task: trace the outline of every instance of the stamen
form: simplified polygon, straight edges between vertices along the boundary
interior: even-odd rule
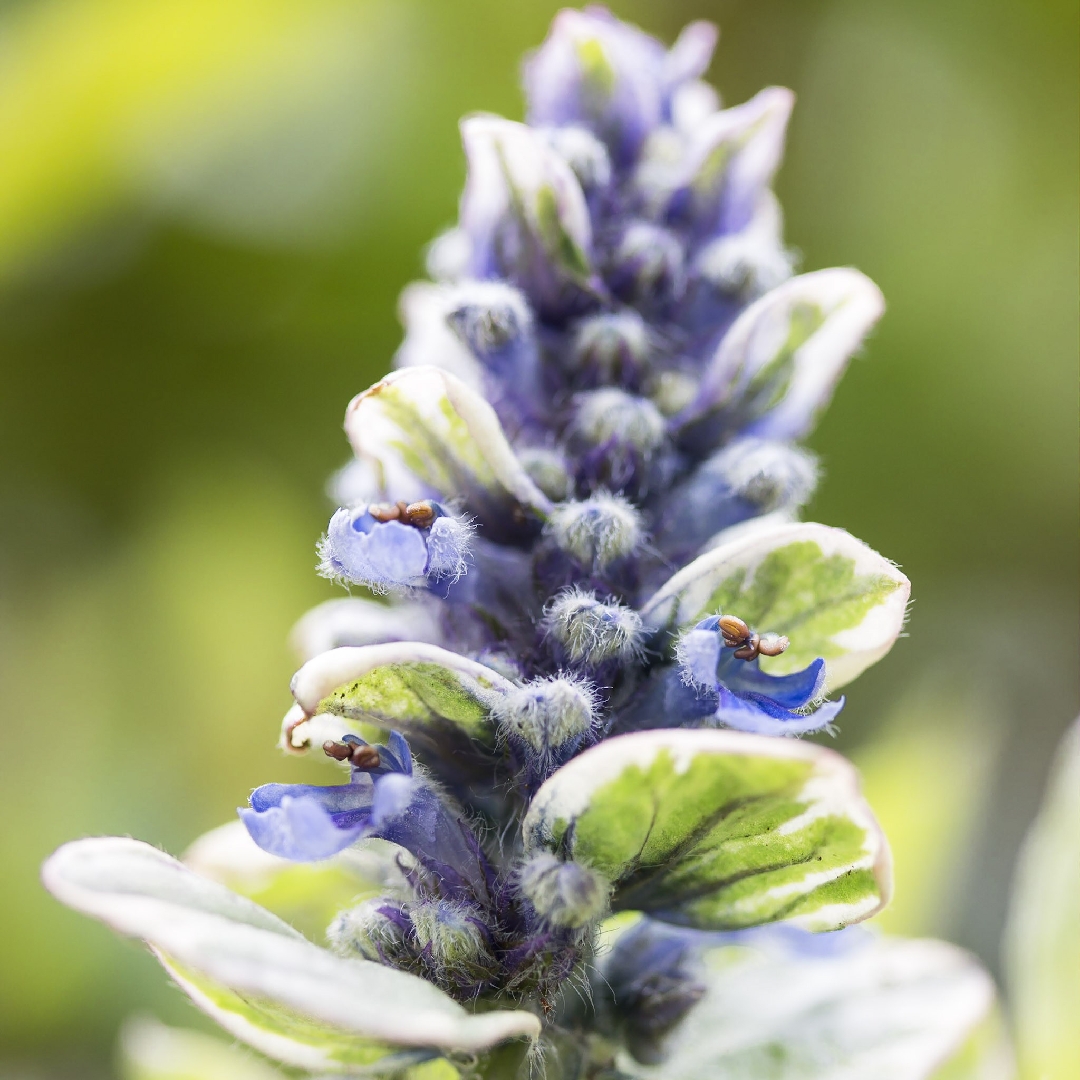
[[[718,621],[718,627],[723,639],[724,646],[735,650],[734,655],[737,659],[749,661],[760,655],[771,656],[778,656],[787,649],[790,643],[787,637],[774,633],[759,635],[756,631],[752,631],[742,619],[732,615],[724,615]]]
[[[365,743],[338,742],[333,740],[327,740],[323,745],[323,751],[329,757],[342,762],[348,761],[354,768],[367,771],[379,768],[381,764],[381,759],[377,749],[373,746]]]

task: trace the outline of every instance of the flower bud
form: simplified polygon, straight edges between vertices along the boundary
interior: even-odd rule
[[[570,445],[582,454],[581,476],[595,485],[599,483],[616,489],[640,492],[649,488],[652,477],[651,465],[665,442],[666,422],[653,402],[613,387],[578,394],[575,414],[569,430]]]
[[[640,615],[633,609],[614,600],[602,602],[592,593],[573,588],[559,594],[550,601],[545,611],[544,628],[550,636],[562,649],[571,663],[597,665],[612,660],[627,661],[639,652],[644,631]]]
[[[651,347],[647,325],[636,311],[628,310],[620,312],[596,315],[584,319],[578,323],[571,347],[570,357],[578,385],[587,386],[602,386],[613,384],[635,387],[639,384],[650,355]]]
[[[493,706],[492,715],[501,732],[511,739],[518,740],[537,753],[556,752],[567,748],[576,749],[593,729],[597,703],[595,691],[586,681],[571,675],[562,675],[557,677],[541,678],[511,691]]]
[[[499,361],[523,345],[531,344],[532,326],[532,315],[524,296],[518,290],[499,282],[469,282],[454,289],[448,298],[447,323],[475,356],[488,366],[497,366]]]
[[[518,459],[528,475],[546,496],[555,502],[561,502],[573,495],[573,479],[562,454],[556,450],[544,447],[529,447],[517,450]]]
[[[609,155],[603,143],[585,128],[574,126],[545,128],[543,133],[552,148],[564,159],[576,176],[586,196],[605,189],[611,184],[612,169]]]
[[[585,928],[599,919],[606,910],[611,891],[610,883],[600,874],[588,867],[572,861],[564,862],[549,852],[542,852],[530,857],[518,871],[518,884],[521,895],[530,903],[542,921],[552,926],[569,929]]]
[[[459,989],[480,983],[496,970],[497,963],[490,950],[490,939],[482,911],[474,905],[458,901],[430,900],[411,905],[409,911],[413,926],[416,946],[434,979],[445,987]]]
[[[466,572],[471,526],[464,519],[450,515],[439,503],[424,500],[410,504],[369,504],[350,509],[340,509],[333,515],[319,547],[320,563],[319,572],[324,576],[367,586],[378,592],[426,585],[429,581],[460,578]]]
[[[624,232],[616,248],[607,277],[613,292],[625,301],[646,305],[661,306],[680,297],[685,287],[684,246],[672,232],[647,222],[638,221],[631,224]]]
[[[399,963],[409,958],[409,950],[406,940],[406,931],[409,925],[408,917],[397,903],[383,898],[373,898],[340,912],[326,929],[327,938],[333,950],[344,956],[357,955],[367,960],[386,964]]]
[[[553,509],[546,527],[546,532],[558,549],[568,554],[583,567],[603,570],[613,563],[634,553],[643,542],[644,532],[640,513],[627,499],[600,490],[586,500],[562,503]]]
[[[750,437],[738,440],[711,457],[701,468],[703,478],[706,474],[714,487],[752,503],[760,514],[796,509],[810,499],[816,486],[818,474],[817,461],[812,453],[787,443]]]

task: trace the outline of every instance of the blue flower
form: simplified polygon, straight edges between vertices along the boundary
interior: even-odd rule
[[[324,576],[366,586],[378,592],[416,587],[443,580],[455,581],[465,573],[472,529],[466,520],[449,514],[439,503],[424,500],[410,504],[374,504],[339,509],[333,516],[319,548],[320,561],[319,572]]]
[[[844,699],[823,703],[816,711],[802,712],[823,694],[825,686],[825,660],[819,657],[802,670],[785,676],[773,676],[761,671],[757,654],[748,659],[739,657],[744,647],[728,645],[721,626],[723,616],[715,615],[701,621],[679,641],[677,654],[682,681],[696,690],[702,712],[709,711],[716,723],[743,731],[768,735],[797,735],[820,730],[828,725],[843,709]]]

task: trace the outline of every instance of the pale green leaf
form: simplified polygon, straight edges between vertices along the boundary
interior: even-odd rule
[[[910,581],[890,562],[845,531],[814,523],[780,523],[758,529],[745,530],[700,556],[674,575],[642,608],[643,619],[655,629],[686,630],[705,617],[721,612],[738,616],[756,630],[777,632],[790,638],[790,647],[780,657],[762,658],[761,667],[770,674],[785,674],[801,669],[818,657],[825,658],[828,690],[835,690],[847,683],[888,652],[902,630],[910,591]]]
[[[289,743],[294,748],[321,743],[349,731],[364,735],[364,724],[401,731],[417,751],[444,755],[456,750],[468,756],[476,751],[476,744],[493,745],[494,731],[490,718],[491,704],[514,687],[506,678],[486,666],[439,647],[414,641],[358,647],[344,647],[317,655],[294,674],[292,689],[299,711],[286,717]]]
[[[384,495],[391,500],[402,496],[393,489],[397,477],[412,477],[434,495],[446,499],[461,497],[468,511],[476,515],[489,533],[523,528],[528,513],[544,516],[551,504],[526,473],[509,444],[497,416],[485,399],[455,376],[434,366],[417,366],[394,372],[353,399],[346,412],[345,428],[357,457],[374,461],[381,472]]]
[[[876,285],[856,270],[834,268],[794,277],[753,302],[738,318],[725,335],[703,376],[698,398],[678,420],[689,431],[719,415],[735,418],[746,433],[774,439],[799,439],[807,434],[830,397],[848,362],[884,309],[884,300]]]
[[[1007,1080],[1012,1075],[1010,1058],[995,1009],[995,991],[991,979],[970,955],[944,942],[882,938],[825,956],[803,955],[777,947],[728,946],[708,952],[707,994],[668,1038],[666,1060],[647,1068],[625,1055],[619,1062],[626,1075],[643,1080],[934,1080]]]
[[[349,1072],[360,1066],[412,1061],[420,1051],[454,1050],[473,1051],[516,1037],[536,1038],[541,1025],[532,1013],[509,1010],[473,1015],[431,983],[398,970],[365,961],[339,957],[306,941],[298,932],[256,904],[199,875],[157,849],[135,840],[105,837],[65,844],[46,861],[41,875],[47,888],[67,905],[101,920],[123,934],[145,940],[195,1002],[228,1030],[266,1054],[302,1068]]]
[[[810,743],[712,730],[663,730],[636,733],[606,740],[569,762],[545,782],[530,805],[523,827],[527,850],[551,849],[597,869],[614,883],[613,907],[648,911],[669,921],[707,929],[736,929],[784,919],[811,931],[830,930],[865,919],[883,907],[890,893],[891,869],[887,844],[859,791],[855,771],[841,755]]]
[[[1049,1080],[1080,1076],[1080,721],[1075,721],[1063,739],[1042,808],[1027,837],[1017,865],[1005,941],[1005,951],[1022,1076],[1027,1080]]]

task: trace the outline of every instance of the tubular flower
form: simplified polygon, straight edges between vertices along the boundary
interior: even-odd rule
[[[475,115],[461,125],[468,172],[457,225],[428,249],[429,281],[409,286],[401,304],[406,333],[393,372],[349,403],[344,426],[355,458],[332,483],[339,504],[319,548],[321,574],[390,595],[388,603],[358,598],[325,604],[302,620],[293,639],[302,656],[280,745],[349,772],[344,784],[264,784],[233,823],[201,839],[184,864],[132,839],[86,839],[60,849],[45,866],[45,884],[64,901],[150,943],[182,988],[234,1036],[306,1073],[539,1080],[864,1075],[924,1077],[992,1013],[992,991],[980,968],[950,946],[866,937],[843,949],[812,949],[806,941],[872,917],[890,898],[889,850],[848,762],[827,747],[791,736],[829,728],[843,703],[825,699],[889,651],[903,627],[910,584],[895,565],[843,530],[797,520],[818,479],[814,457],[798,446],[884,306],[876,286],[849,268],[793,275],[772,185],[793,96],[776,87],[727,110],[703,81],[717,32],[696,22],[669,48],[599,8],[562,12],[525,67],[526,123]],[[325,933],[330,949],[311,943],[277,914]]]

